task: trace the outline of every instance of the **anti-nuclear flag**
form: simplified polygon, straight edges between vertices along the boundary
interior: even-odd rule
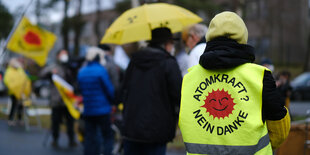
[[[24,16],[9,40],[6,48],[14,52],[24,55],[24,56],[34,60],[38,65],[43,66],[45,65],[48,54],[51,49],[54,45],[55,42],[57,38],[54,34],[35,25],[32,25],[30,21],[25,17]]]
[[[60,94],[63,101],[68,109],[69,112],[73,118],[78,119],[79,119],[80,116],[80,112],[76,109],[74,105],[77,101],[77,100],[74,96],[74,90],[72,86],[59,76],[55,74],[53,74],[52,77],[52,79],[57,89]]]

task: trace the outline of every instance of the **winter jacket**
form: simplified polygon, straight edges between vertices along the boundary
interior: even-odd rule
[[[289,133],[290,127],[290,119],[288,110],[283,106],[285,101],[281,97],[279,91],[277,91],[274,79],[270,71],[265,70],[264,75],[263,81],[262,104],[262,119],[264,123],[266,120],[270,141],[273,149],[278,148],[281,144],[287,137]],[[238,66],[245,63],[250,63],[254,62],[255,58],[254,54],[254,50],[250,45],[240,44],[234,40],[228,39],[223,37],[219,37],[208,42],[208,45],[205,50],[203,55],[200,58],[199,64],[205,68],[211,70],[231,68]]]
[[[245,63],[252,62],[255,60],[254,50],[250,45],[239,44],[235,41],[230,39],[222,38],[218,38],[211,41],[209,41],[204,53],[200,58],[200,65],[207,69],[213,70],[216,69],[223,69],[235,67]],[[264,74],[262,99],[263,101],[263,111],[262,116],[263,120],[279,120],[283,118],[286,114],[286,109],[281,105],[284,105],[284,100],[281,100],[281,96],[277,90],[274,79],[270,71],[266,70]]]
[[[199,64],[199,59],[200,57],[203,53],[206,46],[206,41],[204,36],[195,46],[189,53],[188,64],[188,68],[193,67],[195,65]]]
[[[215,16],[211,21],[206,36],[207,45],[203,53],[200,58],[199,63],[204,69],[211,71],[214,73],[221,70],[226,69],[231,70],[238,69],[237,67],[246,63],[253,63],[255,59],[254,48],[248,45],[247,46],[248,32],[245,23],[238,15],[232,12],[226,11]],[[285,139],[289,133],[290,125],[290,120],[288,111],[283,105],[284,100],[280,100],[280,94],[276,89],[275,82],[270,71],[266,68],[265,70],[261,70],[259,74],[263,77],[256,81],[262,86],[262,95],[261,93],[262,101],[262,110],[258,114],[261,112],[261,124],[266,123],[268,131],[268,135],[266,139],[270,138],[270,143],[273,148],[277,148]],[[224,149],[221,153],[224,154],[229,154],[238,152],[239,150],[234,151],[230,147],[226,147],[226,141],[221,138],[221,136],[214,138],[219,141],[216,146],[207,145],[212,151],[206,149],[205,145],[201,145],[201,143],[193,150],[186,149],[191,153],[210,154],[218,154],[218,145],[222,145]],[[272,154],[270,150],[270,145],[268,148],[264,148],[270,154]],[[267,152],[257,152],[257,154],[266,154]],[[254,78],[249,80],[253,82]],[[187,132],[189,131],[182,131],[182,133]],[[255,149],[256,146],[251,144]],[[243,77],[247,73],[243,73]],[[212,144],[212,142],[208,143],[205,144]],[[239,137],[242,139],[246,137]],[[250,76],[246,78],[252,78]]]
[[[182,78],[180,70],[175,58],[170,55],[167,51],[159,47],[147,47],[138,52],[133,55],[130,63],[126,71],[124,82],[122,88],[123,92],[122,93],[124,106],[123,117],[123,122],[122,133],[125,139],[133,141],[152,143],[165,143],[170,141],[174,138],[177,122],[179,103],[180,105],[180,95]]]
[[[104,66],[106,69],[109,75],[111,81],[115,89],[119,88],[120,78],[120,74],[121,70],[120,70],[119,66],[116,65],[113,59],[113,56],[109,55],[105,55],[106,64]]]
[[[40,73],[40,77],[44,78],[49,79],[51,84],[50,91],[51,94],[49,98],[51,108],[52,107],[65,107],[65,105],[58,90],[57,89],[52,80],[52,74],[56,74],[62,78],[67,82],[72,85],[72,79],[73,79],[71,70],[69,69],[68,64],[65,64],[57,61],[57,62],[43,69]]]
[[[111,107],[110,105],[112,100],[114,96],[114,89],[107,72],[105,68],[98,62],[94,61],[90,62],[79,71],[78,76],[78,80],[79,90],[81,93],[83,97],[84,109],[83,115],[86,116],[97,116],[101,115],[108,114],[111,112]]]

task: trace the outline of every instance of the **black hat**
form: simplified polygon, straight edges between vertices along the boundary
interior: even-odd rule
[[[105,51],[111,51],[111,49],[109,45],[105,44],[99,44],[98,47]]]
[[[163,28],[157,28],[152,30],[152,38],[150,42],[152,44],[159,44],[164,43],[168,41],[178,40],[178,38],[173,38],[173,34],[172,34],[170,29],[165,27],[161,27]]]

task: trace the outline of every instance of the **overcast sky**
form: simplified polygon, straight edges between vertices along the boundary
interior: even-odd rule
[[[27,11],[26,16],[30,18],[32,22],[36,22],[36,20],[34,16],[35,4],[37,0],[0,0],[9,10],[12,13],[16,15],[20,14],[25,7],[32,1],[31,5]],[[63,15],[62,11],[63,5],[64,4],[60,1],[56,8],[51,10],[46,13],[48,13],[49,21],[54,22],[58,22],[62,19]],[[92,12],[96,10],[96,0],[83,0],[82,11],[82,13],[88,13]],[[116,0],[101,0],[101,9],[109,9],[113,8],[115,1]],[[72,15],[76,12],[76,9],[72,4],[69,10],[69,14]],[[50,0],[40,0],[42,4]],[[72,3],[77,2],[75,1],[71,1]]]

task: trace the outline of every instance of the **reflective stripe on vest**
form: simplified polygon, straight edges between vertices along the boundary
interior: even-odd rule
[[[236,146],[218,145],[203,144],[185,143],[186,150],[190,153],[199,154],[234,154],[243,155],[254,154],[265,147],[269,144],[269,135],[267,134],[260,139],[256,145],[246,146]]]

